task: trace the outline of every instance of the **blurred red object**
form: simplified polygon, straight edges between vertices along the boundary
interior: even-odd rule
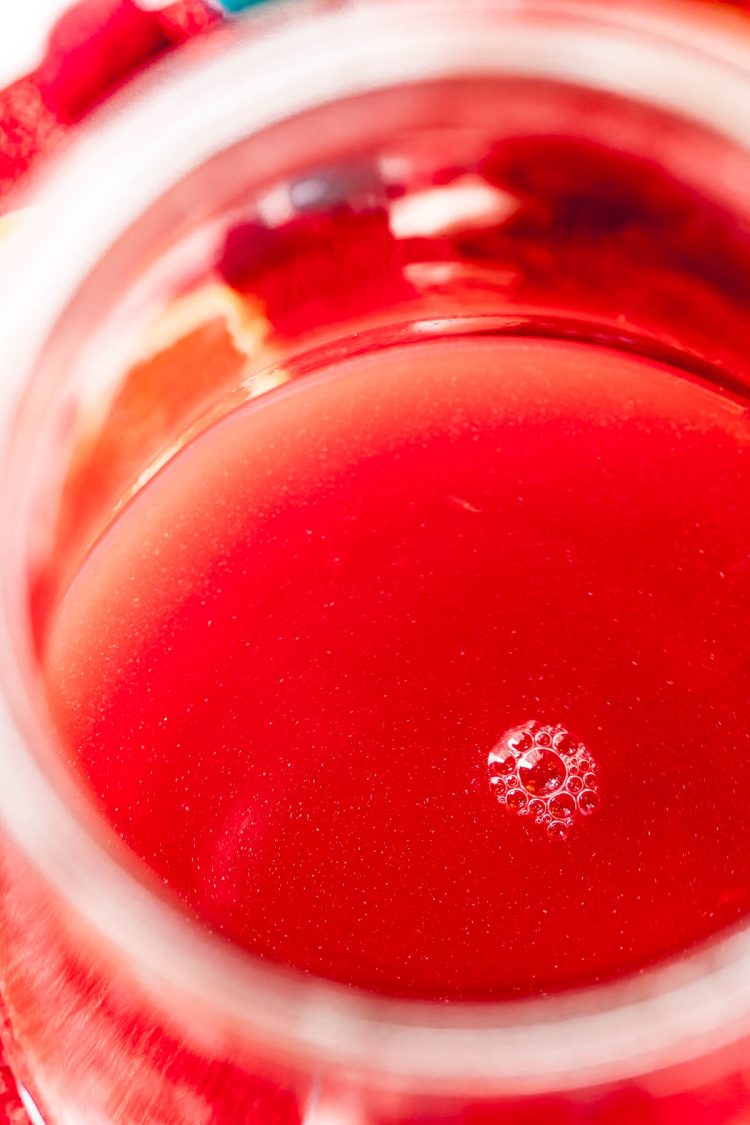
[[[48,37],[46,54],[33,76],[46,106],[62,124],[73,124],[109,90],[120,82],[145,61],[163,51],[169,44],[153,12],[142,11],[130,0],[84,0],[75,5],[58,20]]]
[[[53,113],[44,105],[38,86],[31,75],[15,82],[0,93],[0,210],[3,205],[3,198],[21,175],[31,167],[41,153],[46,150],[60,133],[60,129]]]
[[[221,18],[204,0],[180,0],[159,11],[143,11],[131,0],[78,0],[51,29],[43,59],[35,71],[0,91],[0,211],[9,190],[77,120],[148,61],[206,29]]]
[[[0,1125],[29,1125],[29,1119],[19,1097],[13,1075],[7,1064],[0,1060]]]
[[[217,12],[202,0],[178,0],[159,11],[143,12],[130,0],[79,0],[51,29],[43,59],[35,71],[0,90],[0,213],[5,209],[5,198],[16,183],[89,110],[149,60],[200,33],[221,19]],[[29,1119],[19,1097],[11,1070],[4,1061],[0,1047],[0,1125],[28,1125]]]

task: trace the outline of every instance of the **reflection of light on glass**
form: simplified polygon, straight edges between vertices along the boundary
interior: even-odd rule
[[[149,326],[139,339],[135,358],[136,362],[143,362],[168,349],[215,318],[224,320],[237,350],[251,357],[264,341],[268,333],[269,325],[259,305],[249,298],[240,296],[228,286],[214,283],[206,285],[172,301]]]
[[[363,1117],[359,1109],[348,1100],[344,1100],[340,1096],[335,1099],[321,1091],[321,1083],[318,1079],[312,1087],[302,1125],[364,1125]]]
[[[518,271],[514,269],[502,269],[494,264],[488,268],[483,268],[473,263],[469,266],[460,262],[412,262],[405,265],[404,274],[408,281],[419,289],[434,288],[449,286],[470,285],[476,290],[477,286],[483,286],[491,292],[503,294],[518,276]]]
[[[36,1104],[24,1086],[19,1083],[18,1088],[19,1095],[32,1125],[46,1125]]]
[[[277,366],[252,374],[249,379],[241,385],[250,392],[247,398],[255,398],[272,390],[290,380],[291,374],[288,370],[282,367]]]
[[[483,227],[503,222],[518,206],[514,197],[492,186],[478,176],[464,176],[450,184],[412,193],[394,201],[391,205],[390,224],[392,232],[396,238],[424,237]]]
[[[310,1108],[304,1119],[304,1125],[360,1125],[360,1117],[353,1117],[349,1109],[333,1105],[323,1105],[318,1102]]]
[[[465,329],[463,322],[452,318],[434,318],[412,322],[411,327],[412,331],[423,333],[427,335],[450,334],[460,335]]]
[[[288,222],[293,217],[295,209],[289,187],[286,183],[275,185],[258,198],[256,205],[257,215],[268,227],[281,226]]]

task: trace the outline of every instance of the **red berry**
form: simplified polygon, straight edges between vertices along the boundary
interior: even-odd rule
[[[44,101],[61,122],[75,122],[106,93],[146,61],[171,45],[155,13],[139,10],[131,0],[80,0],[55,24],[49,37],[46,55],[35,75]]]
[[[219,12],[202,0],[177,0],[156,13],[157,20],[162,31],[173,44],[179,44],[201,33],[221,20]]]
[[[257,296],[263,301],[268,318],[281,335],[293,335],[339,320],[357,316],[411,295],[411,289],[404,277],[402,251],[390,229],[387,212],[379,207],[358,211],[343,203],[329,209],[299,214],[282,226],[273,229],[255,221],[238,225],[228,232],[217,269],[223,280],[240,291]]]
[[[20,176],[32,166],[41,152],[47,149],[57,135],[61,132],[52,113],[44,104],[33,78],[26,76],[0,92],[0,196],[6,194]]]

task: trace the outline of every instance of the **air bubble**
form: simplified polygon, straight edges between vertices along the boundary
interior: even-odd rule
[[[515,768],[516,761],[512,753],[508,752],[502,758],[490,759],[489,763],[491,771],[498,775],[506,775],[513,772]]]
[[[562,758],[552,750],[534,748],[527,752],[521,759],[518,767],[519,777],[524,788],[533,795],[537,796],[548,795],[558,790],[565,781],[567,770]]]
[[[522,812],[526,810],[527,802],[527,796],[521,789],[513,789],[508,792],[506,798],[507,807],[514,812]]]
[[[586,789],[579,795],[577,800],[578,808],[583,815],[589,815],[595,811],[598,807],[598,798],[596,793],[590,789]]]
[[[577,746],[575,741],[568,732],[562,731],[555,735],[553,742],[554,749],[560,754],[566,757],[570,757],[575,753]]]
[[[542,725],[534,720],[510,729],[489,752],[487,764],[490,776],[490,784],[499,804],[518,816],[528,817],[527,822],[536,826],[533,831],[543,830],[551,841],[566,839],[579,814],[588,816],[598,808],[599,794],[596,772],[588,750],[564,726]]]
[[[546,815],[547,807],[545,802],[534,798],[528,805],[528,811],[531,816],[533,816],[539,824]]]
[[[572,816],[576,809],[576,803],[573,797],[566,793],[560,793],[551,799],[549,806],[550,814],[555,818],[563,820]]]

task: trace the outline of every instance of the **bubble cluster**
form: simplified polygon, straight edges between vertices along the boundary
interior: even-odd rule
[[[490,785],[500,804],[518,816],[527,816],[544,829],[549,839],[562,841],[566,839],[577,817],[591,815],[599,806],[599,791],[596,767],[587,748],[561,725],[542,725],[533,720],[508,731],[487,755]]]

